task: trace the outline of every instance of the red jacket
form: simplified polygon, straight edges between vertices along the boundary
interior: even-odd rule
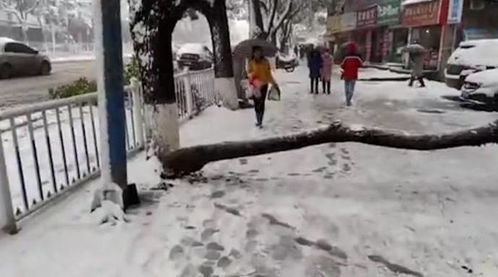
[[[357,55],[349,55],[344,58],[341,64],[341,67],[343,70],[342,78],[345,80],[354,80],[358,79],[358,71],[361,66],[362,66],[363,62],[361,58]]]

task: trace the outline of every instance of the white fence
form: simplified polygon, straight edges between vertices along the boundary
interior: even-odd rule
[[[50,101],[29,106],[0,112],[0,224],[1,226],[3,213],[12,220],[17,221],[37,210],[64,192],[97,176],[100,168],[98,115],[97,110],[97,94],[93,93],[65,99]],[[176,93],[180,120],[187,120],[216,101],[213,69],[199,72],[187,72],[175,76]],[[136,84],[125,88],[126,120],[126,145],[129,153],[140,151],[146,143],[149,126],[147,107],[144,103],[141,87]]]

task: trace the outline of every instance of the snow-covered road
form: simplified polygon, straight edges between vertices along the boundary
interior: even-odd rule
[[[23,223],[23,230],[17,236],[0,238],[0,276],[103,276],[274,276],[305,277],[410,276],[446,277],[451,276],[498,276],[498,225],[495,220],[498,209],[497,171],[498,147],[464,148],[425,153],[390,149],[348,143],[325,145],[271,155],[220,162],[208,165],[203,172],[203,177],[176,181],[167,192],[147,190],[160,182],[155,161],[144,161],[144,154],[129,163],[130,179],[142,188],[145,201],[141,207],[129,212],[130,222],[114,225],[96,225],[97,216],[87,214],[92,191],[99,183],[92,184],[55,207]],[[332,85],[334,94],[313,96],[308,94],[306,69],[300,67],[293,73],[281,73],[277,75],[283,90],[283,101],[268,104],[266,127],[262,130],[254,128],[254,116],[251,110],[232,112],[213,107],[181,127],[182,146],[275,136],[323,126],[340,119],[346,124],[385,128],[410,133],[435,133],[452,131],[484,124],[496,119],[497,114],[465,110],[441,97],[458,93],[439,83],[430,81],[426,89],[407,88],[405,82],[359,82],[353,108],[344,108],[342,83],[335,78]],[[367,68],[361,75],[374,77],[387,74]]]

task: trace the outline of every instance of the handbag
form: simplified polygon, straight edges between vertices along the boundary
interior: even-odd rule
[[[281,95],[280,90],[278,86],[272,86],[268,95],[268,100],[273,101],[280,101],[281,99]]]
[[[252,79],[248,81],[248,86],[246,91],[246,95],[248,99],[257,99],[261,98],[261,85],[262,87],[261,81],[260,81],[256,79]]]

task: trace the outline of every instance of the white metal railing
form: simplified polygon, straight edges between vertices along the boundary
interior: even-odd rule
[[[97,110],[97,93],[93,93],[65,99],[50,101],[0,112],[0,225],[3,224],[1,216],[6,215],[11,223],[20,220],[43,206],[62,193],[97,176],[100,168],[98,115]],[[216,102],[213,69],[204,71],[183,73],[175,76],[176,93],[180,120],[191,118],[199,111]],[[131,86],[125,87],[126,133],[126,145],[129,153],[140,151],[145,145],[151,124],[147,115],[150,111],[144,103],[141,87],[137,82],[132,82]]]

